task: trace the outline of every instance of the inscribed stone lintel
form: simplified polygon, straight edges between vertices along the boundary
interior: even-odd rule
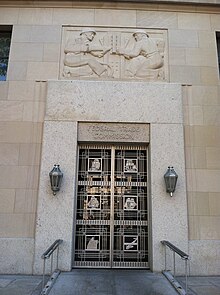
[[[149,143],[149,124],[125,123],[78,123],[78,142],[101,142],[122,143]]]

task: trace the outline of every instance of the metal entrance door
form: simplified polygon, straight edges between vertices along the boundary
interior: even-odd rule
[[[146,147],[138,146],[89,146],[80,146],[79,151],[78,185],[76,221],[74,267],[89,267],[144,268],[148,267],[148,247],[147,180],[147,151]]]

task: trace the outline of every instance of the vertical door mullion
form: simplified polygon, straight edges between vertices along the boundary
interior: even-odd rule
[[[116,147],[112,146],[111,151],[111,200],[110,217],[110,267],[113,267],[113,260],[114,242],[114,183],[115,165],[115,148]]]

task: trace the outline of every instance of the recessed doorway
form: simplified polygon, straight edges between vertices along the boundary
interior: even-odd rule
[[[133,268],[148,268],[148,192],[147,157],[147,146],[80,145],[79,152],[76,221],[74,259],[73,267],[86,267]]]

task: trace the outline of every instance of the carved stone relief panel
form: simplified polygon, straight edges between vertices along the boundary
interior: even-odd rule
[[[92,27],[88,28],[82,27],[63,27],[63,33],[61,54],[60,79],[88,78],[107,79],[133,79],[151,81],[168,81],[167,30],[139,29],[105,28],[99,28]]]

